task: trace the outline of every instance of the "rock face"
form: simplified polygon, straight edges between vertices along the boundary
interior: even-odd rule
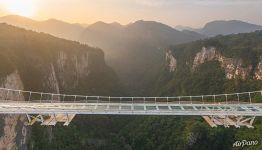
[[[47,86],[49,86],[51,90],[55,92],[56,93],[60,93],[59,85],[58,80],[56,76],[56,72],[55,71],[54,66],[55,65],[51,64],[49,76],[48,76],[47,80],[46,84],[47,82]]]
[[[221,67],[224,68],[227,80],[228,79],[234,79],[239,78],[244,80],[250,77],[255,79],[258,80],[262,80],[262,58],[261,56],[260,61],[254,70],[251,65],[246,66],[248,67],[243,67],[243,61],[239,59],[229,58],[228,58],[224,56],[214,47],[202,47],[202,50],[195,55],[193,62],[192,69],[193,71],[200,65],[206,62],[211,61],[217,61],[219,62]],[[176,69],[177,65],[177,61],[175,57],[176,56],[173,56],[171,51],[167,51],[166,54],[166,62],[169,72],[174,72]],[[250,76],[253,69],[254,71],[255,69],[254,76]]]
[[[89,67],[89,61],[88,57],[90,56],[89,52],[82,52],[82,54],[80,55],[71,55],[63,51],[61,51],[58,53],[57,60],[55,63],[56,69],[59,73],[57,77],[57,80],[59,80],[60,86],[64,87],[73,86],[71,87],[76,87],[79,83],[81,78],[88,76],[88,75],[90,71],[88,67]],[[74,79],[73,82],[71,82],[67,80],[65,80],[66,76],[69,76]],[[68,70],[68,68],[74,69],[72,70]],[[69,73],[69,72],[73,72],[74,73]]]
[[[255,79],[260,80],[262,80],[262,57],[260,57],[260,62],[259,62],[255,71]]]
[[[169,72],[174,72],[176,68],[177,62],[177,61],[174,56],[173,56],[171,51],[170,50],[166,52],[166,60]]]
[[[0,149],[12,150],[15,149],[26,149],[26,144],[28,132],[28,127],[25,126],[24,123],[26,119],[25,116],[19,115],[6,115],[0,118],[4,119],[3,120],[3,130],[1,134],[0,141]],[[23,90],[24,88],[22,81],[17,71],[15,71],[15,72],[7,76],[6,78],[2,79],[2,83],[0,83],[0,86],[6,88]],[[23,101],[24,97],[20,95],[20,96],[16,93],[9,92],[8,94],[2,91],[0,92],[1,98],[1,100],[7,100],[5,99],[15,100],[19,100]],[[22,130],[18,129],[22,128]]]
[[[204,62],[213,60],[221,56],[216,52],[216,51],[214,47],[212,47],[208,49],[204,47],[203,47],[201,51],[202,52],[197,53],[194,59],[193,65],[193,69],[194,69],[199,65],[204,63]]]
[[[242,60],[230,58],[227,58],[217,51],[215,47],[208,47],[210,48],[203,47],[201,51],[197,53],[194,59],[192,69],[195,70],[197,66],[198,66],[208,61],[212,61],[214,60],[219,62],[222,68],[224,68],[226,74],[226,78],[229,79],[233,79],[237,78],[246,79],[248,78],[252,69],[252,66],[250,65],[246,67],[243,67],[243,63]]]

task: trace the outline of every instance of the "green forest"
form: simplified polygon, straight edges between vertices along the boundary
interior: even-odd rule
[[[243,127],[239,129],[222,127],[212,128],[200,117],[184,116],[131,116],[77,115],[71,124],[65,128],[61,123],[53,127],[44,127],[39,124],[30,127],[30,136],[27,148],[31,150],[41,150],[45,149],[56,150],[75,150],[84,149],[101,150],[105,149],[114,150],[121,150],[125,149],[130,150],[172,150],[176,149],[180,150],[191,150],[208,149],[212,150],[231,149],[234,142],[238,140],[258,140],[259,144],[255,147],[245,147],[239,149],[262,149],[262,118],[256,118],[254,125],[255,129],[250,129]],[[108,95],[113,96],[125,95],[129,89],[124,88],[119,81],[117,76],[113,69],[105,64],[104,57],[102,50],[78,43],[57,38],[46,34],[29,31],[9,26],[5,24],[0,24],[0,71],[0,77],[1,81],[8,75],[16,70],[19,72],[26,90],[36,90],[43,89],[45,93],[54,90],[48,85],[44,84],[53,67],[57,77],[61,93],[72,94]],[[155,82],[144,94],[160,96],[194,95],[227,93],[236,92],[262,90],[262,81],[253,79],[254,69],[249,72],[250,76],[245,80],[239,78],[235,79],[227,79],[225,75],[225,71],[221,66],[218,61],[209,61],[198,66],[195,71],[192,71],[192,63],[197,52],[201,51],[202,47],[216,47],[222,55],[231,58],[240,59],[244,62],[244,66],[250,65],[254,68],[257,66],[262,55],[262,31],[257,32],[216,37],[174,46],[170,46],[172,53],[177,59],[177,69],[173,72],[169,72],[166,66],[165,61],[161,62],[162,66],[160,70],[156,70],[158,73],[157,77],[142,77],[146,79],[156,78]],[[82,76],[76,68],[81,62],[82,56],[85,56],[88,52],[88,66]],[[71,56],[65,63],[64,68],[56,61],[61,52]],[[261,97],[255,101],[262,101]]]
[[[261,143],[255,147],[246,147],[238,149],[262,149],[262,118],[256,118],[254,130],[243,127],[239,129],[222,127],[212,128],[200,117],[162,116],[84,116],[79,115],[67,129],[61,126],[47,128],[52,131],[53,137],[51,141],[47,140],[49,136],[48,133],[42,131],[40,126],[33,126],[32,140],[29,146],[34,149],[92,149],[109,149],[114,150],[131,149],[141,150],[184,149],[192,150],[206,149],[214,150],[229,149],[233,149],[232,144],[238,140],[257,140]],[[246,80],[238,79],[226,79],[224,69],[220,67],[219,62],[215,61],[207,62],[197,67],[196,71],[192,72],[190,67],[197,52],[199,52],[203,46],[207,47],[212,46],[217,48],[224,56],[243,60],[245,65],[258,66],[259,58],[262,54],[262,32],[255,32],[253,33],[232,35],[228,36],[219,36],[212,38],[175,46],[171,46],[172,52],[178,61],[176,71],[171,73],[166,68],[163,61],[162,70],[159,70],[159,74],[154,87],[148,91],[150,95],[161,96],[213,94],[259,90],[262,90],[262,82],[255,80],[251,77]],[[262,101],[261,98],[256,101]]]

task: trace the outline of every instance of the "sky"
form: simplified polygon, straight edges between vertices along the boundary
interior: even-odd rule
[[[72,23],[81,23],[90,24],[100,20],[109,23],[114,22],[118,22],[122,24],[127,24],[139,20],[151,20],[161,22],[171,26],[182,25],[194,27],[196,28],[201,27],[208,22],[215,20],[240,20],[262,25],[262,0],[0,0],[0,16],[12,14],[20,15],[32,18],[38,20],[44,20],[53,18]]]

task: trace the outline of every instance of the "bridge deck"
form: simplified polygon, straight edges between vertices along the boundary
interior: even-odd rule
[[[175,103],[122,103],[86,103],[80,102],[68,103],[55,102],[51,103],[47,102],[46,103],[34,102],[10,101],[6,102],[0,101],[0,114],[56,114],[60,113],[69,114],[108,114],[144,115],[189,115],[200,116],[217,115],[254,116],[262,116],[262,103],[242,104],[226,104],[222,103],[212,104],[193,104],[183,103],[179,104]]]

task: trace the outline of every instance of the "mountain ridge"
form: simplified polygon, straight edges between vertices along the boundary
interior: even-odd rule
[[[257,30],[262,30],[262,25],[258,25],[251,23],[239,20],[215,20],[205,24],[202,28],[198,28],[198,29],[185,26],[178,26],[174,27],[182,31],[183,30],[188,30],[192,31],[197,32],[208,37],[213,37],[219,35],[225,35],[241,33],[248,33],[253,32]]]
[[[203,38],[203,36],[197,33],[191,32],[181,32],[176,30],[169,26],[159,22],[153,21],[149,21],[139,20],[125,26],[115,27],[111,24],[99,23],[99,25],[107,26],[101,30],[97,30],[98,28],[93,29],[88,27],[83,33],[80,42],[87,43],[93,46],[98,46],[105,50],[106,55],[108,64],[114,68],[118,74],[121,80],[127,87],[132,88],[134,92],[140,91],[140,94],[146,94],[146,89],[149,89],[143,86],[150,83],[152,79],[148,79],[148,81],[143,80],[143,76],[147,76],[147,74],[155,74],[156,68],[158,68],[161,61],[164,57],[163,50],[170,45],[174,44],[178,44],[188,42],[196,40]],[[138,80],[138,84],[134,85]],[[132,93],[133,95],[138,93]],[[140,85],[141,87],[137,86]]]

